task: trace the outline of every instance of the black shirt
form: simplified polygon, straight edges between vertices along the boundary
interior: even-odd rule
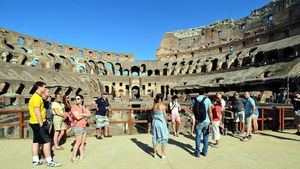
[[[109,102],[108,101],[103,99],[104,98],[100,98],[96,100],[97,105],[98,109],[96,112],[96,116],[97,115],[105,116],[106,114],[106,110],[107,112],[106,107],[107,107],[109,106]]]
[[[243,100],[239,98],[240,99],[235,99],[235,97],[232,101],[233,111],[235,112],[239,112],[244,111],[244,107]]]

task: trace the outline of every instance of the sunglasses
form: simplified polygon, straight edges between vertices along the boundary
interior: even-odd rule
[[[82,99],[78,97],[76,98],[74,99],[76,100],[80,100]]]

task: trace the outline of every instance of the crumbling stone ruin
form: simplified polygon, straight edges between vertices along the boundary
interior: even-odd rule
[[[82,93],[86,99],[87,103],[91,103],[94,97],[98,97],[104,91],[109,92],[117,106],[123,105],[127,107],[137,103],[148,108],[155,94],[162,93],[168,100],[172,94],[179,94],[182,99],[188,100],[201,88],[206,88],[212,93],[222,91],[229,95],[234,91],[251,91],[259,94],[266,100],[274,97],[289,85],[289,91],[300,90],[300,60],[299,56],[300,50],[300,2],[296,0],[275,0],[259,9],[252,11],[249,16],[238,20],[228,19],[216,22],[210,25],[192,29],[169,32],[164,35],[160,46],[156,52],[156,60],[142,61],[134,61],[134,54],[119,53],[76,47],[29,36],[0,27],[0,57],[1,61],[0,80],[0,101],[2,106],[27,104],[32,93],[32,83],[40,80],[44,81],[51,87],[52,93],[60,92],[74,97],[76,93]]]

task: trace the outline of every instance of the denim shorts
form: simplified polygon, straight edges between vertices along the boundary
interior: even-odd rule
[[[76,127],[78,126],[73,126],[72,129],[75,136],[82,135],[86,132],[86,128]]]

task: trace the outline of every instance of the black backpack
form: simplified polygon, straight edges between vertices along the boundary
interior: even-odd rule
[[[204,97],[200,103],[197,99],[196,97],[195,102],[193,108],[193,112],[196,120],[200,122],[200,123],[203,122],[206,118],[206,108],[204,102],[206,99],[206,97]]]

